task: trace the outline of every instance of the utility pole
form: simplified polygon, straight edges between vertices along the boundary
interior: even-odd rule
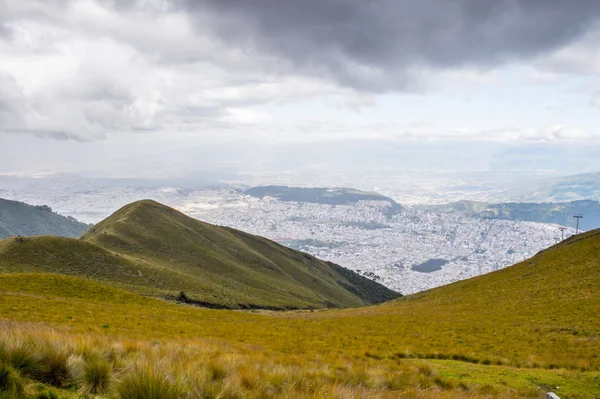
[[[573,218],[576,218],[576,234],[578,234],[579,228],[579,220],[584,217],[583,216],[582,214],[575,214],[574,213]]]
[[[559,229],[561,232],[561,241],[564,240],[564,233],[567,228],[565,227],[559,227]]]

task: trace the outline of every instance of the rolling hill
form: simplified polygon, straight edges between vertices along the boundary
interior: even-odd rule
[[[259,198],[270,197],[283,201],[303,202],[334,205],[344,205],[355,204],[360,201],[384,201],[390,203],[389,207],[388,216],[390,217],[402,210],[402,206],[390,198],[374,192],[368,192],[347,188],[325,188],[321,187],[309,188],[282,186],[261,186],[248,189],[244,193],[251,196]]]
[[[94,226],[79,239],[69,239],[49,236],[35,237],[15,237],[0,241],[0,272],[51,272],[92,278],[139,293],[180,299],[208,307],[289,309],[294,308],[351,307],[377,303],[395,298],[398,294],[370,280],[338,266],[285,247],[263,238],[232,229],[203,223],[154,201],[144,200],[125,206],[103,221]]]
[[[0,331],[0,342],[10,342],[10,337],[21,337],[22,342],[39,342],[39,348],[53,347],[89,358],[99,351],[115,364],[115,372],[136,377],[135,370],[148,366],[148,360],[160,365],[160,382],[190,392],[201,392],[197,397],[300,398],[304,397],[427,398],[544,398],[547,391],[556,391],[562,399],[594,399],[600,396],[600,322],[597,316],[600,312],[600,229],[567,239],[526,261],[502,270],[378,305],[359,308],[270,314],[256,314],[180,306],[134,294],[76,277],[45,274],[0,274],[0,318],[9,320]],[[116,390],[134,390],[134,381],[125,377]]]
[[[552,203],[499,203],[493,204],[485,202],[467,201],[461,201],[440,205],[430,205],[417,207],[420,209],[436,213],[448,214],[465,217],[491,219],[514,220],[559,224],[565,226],[574,227],[573,214],[584,214],[584,218],[580,220],[580,229],[585,231],[600,228],[600,202],[592,200],[581,200],[577,201]]]
[[[47,206],[35,206],[26,204],[22,202],[0,199],[0,239],[2,238],[19,235],[24,236],[51,235],[74,238],[79,236],[85,232],[90,226],[86,224],[82,223],[71,217],[66,217],[55,213]]]

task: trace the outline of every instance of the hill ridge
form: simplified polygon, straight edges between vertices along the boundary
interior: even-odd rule
[[[87,276],[141,293],[171,298],[183,292],[190,301],[214,307],[288,309],[332,307],[352,307],[376,303],[395,298],[398,294],[376,283],[339,266],[322,261],[263,238],[226,227],[216,226],[190,218],[181,212],[152,200],[141,200],[125,206],[91,228],[77,240],[62,239],[47,237],[0,241],[0,272],[51,271],[79,276]]]
[[[12,236],[53,235],[75,238],[84,233],[90,226],[71,217],[61,215],[55,212],[49,207],[45,205],[31,205],[23,202],[4,199],[0,198],[0,239]]]

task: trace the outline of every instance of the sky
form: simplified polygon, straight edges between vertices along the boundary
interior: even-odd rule
[[[76,173],[90,176],[125,177],[169,177],[197,171],[274,175],[280,171],[293,179],[308,174],[346,174],[349,179],[362,173],[399,173],[406,170],[481,172],[491,171],[573,173],[600,171],[600,0],[233,0],[231,0],[0,0],[0,174]]]

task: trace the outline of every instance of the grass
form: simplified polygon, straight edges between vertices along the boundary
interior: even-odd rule
[[[376,283],[340,267],[317,259],[309,255],[285,247],[263,238],[238,231],[201,222],[153,201],[140,201],[124,207],[108,218],[93,227],[78,240],[48,236],[11,238],[0,241],[0,273],[48,272],[89,278],[142,294],[175,298],[178,293],[184,292],[190,302],[214,307],[288,309],[362,306],[396,298],[396,293]]]
[[[0,323],[0,362],[19,368],[5,359],[13,358],[12,351],[37,355],[33,359],[44,359],[44,347],[68,355],[69,375],[77,376],[77,362],[99,356],[109,367],[110,384],[97,395],[105,397],[124,397],[126,388],[133,396],[153,389],[178,390],[191,398],[307,398],[543,398],[546,391],[555,391],[564,399],[597,399],[600,393],[600,298],[600,230],[576,236],[522,263],[503,270],[375,306],[341,310],[299,311],[279,313],[203,309],[145,297],[84,279],[52,274],[0,274],[0,319],[8,320]],[[87,391],[80,380],[75,379],[54,389],[68,399]],[[22,372],[19,377],[28,396],[37,382],[49,386],[44,374]]]
[[[111,363],[108,359],[97,353],[89,353],[86,359],[80,358],[73,361],[71,365],[74,383],[82,393],[96,395],[110,392],[113,384],[113,367]]]
[[[565,370],[519,369],[503,366],[488,366],[445,360],[429,361],[417,359],[376,361],[338,356],[324,358],[312,355],[288,355],[266,352],[255,347],[235,347],[225,342],[201,339],[184,342],[174,339],[159,344],[125,338],[115,339],[92,334],[75,334],[53,330],[38,325],[12,324],[4,326],[0,341],[15,339],[15,335],[29,342],[37,341],[47,347],[57,347],[66,350],[74,359],[101,359],[115,384],[94,392],[86,390],[81,380],[75,378],[70,386],[57,390],[48,390],[64,398],[76,398],[84,392],[100,397],[113,397],[126,399],[149,398],[290,398],[387,398],[408,397],[423,398],[542,398],[544,389],[550,388],[568,394],[567,398],[592,398],[597,387],[598,373],[584,373]],[[19,383],[31,398],[40,387],[37,379],[22,379]],[[80,366],[77,360],[68,363],[72,374],[77,375]]]
[[[119,398],[124,399],[178,399],[184,396],[184,389],[183,385],[170,379],[169,376],[149,366],[141,368],[139,367],[135,369],[122,379],[117,389]]]
[[[20,395],[23,391],[23,386],[18,373],[10,366],[4,363],[0,363],[0,393],[11,393],[15,395]]]

